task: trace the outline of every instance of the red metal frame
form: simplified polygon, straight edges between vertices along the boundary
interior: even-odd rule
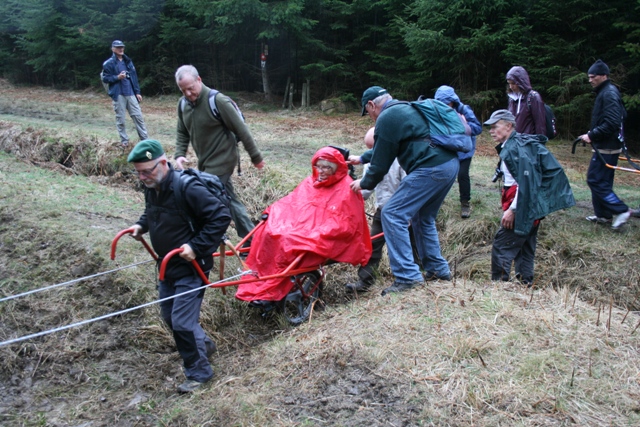
[[[197,273],[204,283],[213,288],[224,288],[253,282],[298,275],[320,269],[322,269],[322,265],[304,268],[295,268],[300,262],[304,254],[300,254],[282,273],[259,277],[251,272],[246,264],[239,255],[250,251],[249,247],[244,248],[242,247],[260,227],[264,226],[264,221],[261,221],[241,242],[234,246],[227,239],[220,247],[228,246],[230,250],[216,252],[211,256],[220,258],[220,273],[222,278],[224,274],[224,258],[228,255],[236,255],[242,266],[244,271],[247,271],[247,275],[253,275],[253,277],[246,277],[242,279],[222,283],[212,284],[202,270],[196,260],[192,260],[191,262]],[[183,252],[183,248],[178,248],[169,252],[162,260],[159,271],[159,279],[164,280],[167,264],[172,257]],[[134,229],[130,228],[120,231],[114,238],[111,245],[111,260],[115,259],[117,243],[123,235],[133,233]],[[158,260],[158,257],[143,238],[141,242],[154,259]]]
[[[313,294],[321,282],[324,277],[324,265],[304,268],[296,268],[305,254],[301,254],[281,273],[260,277],[252,273],[239,254],[249,252],[249,247],[244,248],[242,247],[260,227],[264,226],[264,220],[256,225],[252,231],[235,246],[228,240],[221,244],[221,250],[212,254],[214,258],[219,257],[220,280],[224,279],[224,260],[226,256],[236,255],[247,275],[252,275],[253,277],[243,277],[242,279],[220,283],[212,284],[202,270],[196,260],[192,260],[191,262],[197,273],[204,283],[212,288],[222,288],[223,293],[226,287],[278,278],[292,277],[317,270],[319,270],[321,275],[309,292],[305,292],[300,283],[295,280],[295,289],[299,290],[306,299]],[[164,280],[167,264],[172,257],[183,252],[183,248],[178,248],[169,252],[162,260],[159,271],[159,279]],[[111,245],[111,259],[114,260],[116,251],[117,242],[123,235],[133,233],[134,229],[131,228],[120,231],[114,238]],[[156,261],[158,257],[142,237],[140,241]],[[370,238],[373,240],[383,237],[383,232]],[[224,250],[225,246],[229,247],[229,250]]]

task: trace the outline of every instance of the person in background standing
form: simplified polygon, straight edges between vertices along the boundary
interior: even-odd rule
[[[538,92],[532,90],[528,73],[522,66],[514,66],[508,72],[506,77],[509,88],[508,96],[509,98],[508,109],[515,117],[516,123],[515,130],[520,133],[546,135],[546,117],[544,103]]]
[[[605,165],[594,150],[587,173],[587,182],[592,194],[592,203],[595,215],[585,217],[588,221],[603,224],[611,222],[611,229],[618,230],[628,220],[632,213],[628,207],[613,191],[613,185],[615,169],[608,168],[606,164],[616,167],[623,144],[623,124],[626,114],[618,88],[609,81],[609,67],[599,58],[588,70],[589,81],[596,94],[591,121],[591,129],[586,133],[578,137],[584,141],[590,144],[599,151],[606,163]]]
[[[437,89],[435,95],[435,99],[448,105],[458,112],[459,115],[463,116],[470,129],[471,133],[470,137],[472,141],[472,150],[467,153],[462,152],[458,152],[458,156],[460,163],[460,167],[457,178],[459,187],[461,210],[461,218],[470,218],[471,185],[469,172],[471,161],[476,149],[476,136],[482,133],[482,125],[476,117],[471,107],[462,103],[452,87],[444,85]]]
[[[129,138],[126,132],[125,123],[126,116],[124,112],[128,111],[131,118],[135,125],[140,141],[149,138],[139,103],[141,102],[142,98],[136,70],[132,61],[124,52],[125,46],[123,42],[119,40],[113,40],[111,48],[113,55],[103,63],[102,81],[109,86],[108,94],[112,99],[113,107],[116,117],[116,126],[118,131],[122,146],[125,147],[129,144]]]

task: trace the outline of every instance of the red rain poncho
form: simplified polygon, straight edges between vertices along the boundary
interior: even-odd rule
[[[293,192],[268,207],[264,212],[270,215],[264,225],[254,233],[247,265],[260,277],[281,273],[302,253],[306,254],[295,268],[304,268],[318,266],[330,259],[339,262],[366,265],[371,255],[371,242],[361,194],[352,192],[349,184],[353,181],[348,175],[348,167],[343,156],[338,150],[325,146],[315,154],[311,162],[312,166],[321,158],[337,164],[337,171],[326,180],[321,182],[317,181],[318,171],[313,167],[313,174],[302,181]],[[246,301],[262,300],[278,301],[284,298],[294,285],[288,276],[264,281],[253,282],[240,285],[237,290],[236,298]]]

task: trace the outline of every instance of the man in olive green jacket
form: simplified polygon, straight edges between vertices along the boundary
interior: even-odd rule
[[[231,199],[230,210],[238,234],[241,238],[246,236],[254,226],[248,215],[245,207],[238,199],[233,188],[231,177],[238,161],[237,136],[250,156],[252,164],[258,169],[262,169],[265,163],[255,142],[238,109],[230,98],[209,88],[203,84],[196,68],[190,65],[184,65],[177,69],[175,76],[177,84],[184,96],[179,102],[175,160],[177,169],[183,169],[183,164],[186,160],[185,156],[190,143],[198,159],[198,169],[218,176],[224,185],[227,192]],[[210,95],[216,106],[218,117],[215,116],[210,103]]]

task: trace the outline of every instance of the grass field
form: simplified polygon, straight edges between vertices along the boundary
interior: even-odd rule
[[[266,320],[233,297],[233,289],[207,291],[200,321],[219,346],[212,361],[215,379],[191,396],[180,396],[174,389],[184,378],[171,333],[161,324],[156,306],[0,348],[0,424],[10,426],[632,426],[640,425],[640,389],[637,219],[632,219],[619,234],[584,221],[591,204],[585,174],[590,154],[584,147],[572,156],[569,141],[552,141],[549,145],[570,178],[578,206],[546,217],[539,232],[535,290],[527,289],[514,282],[491,282],[489,272],[491,243],[500,217],[498,185],[489,182],[497,160],[491,140],[483,133],[472,166],[472,217],[462,221],[455,184],[437,218],[442,248],[456,273],[454,281],[434,283],[407,293],[380,298],[380,291],[393,280],[385,260],[375,291],[353,297],[345,293],[343,285],[356,277],[356,268],[338,264],[327,268],[323,311],[313,311],[310,321],[294,329],[276,316]],[[103,92],[65,92],[0,84],[0,298],[147,260],[150,256],[132,239],[121,239],[115,262],[109,259],[111,238],[136,221],[143,208],[143,197],[118,142],[110,101]],[[322,145],[342,145],[359,154],[364,148],[362,138],[372,122],[356,113],[328,117],[314,109],[289,111],[266,105],[255,94],[235,94],[268,165],[258,172],[243,155],[243,175],[233,179],[253,219],[268,205],[289,192],[310,172],[310,157]],[[157,299],[155,272],[150,263],[63,287],[0,303],[0,342],[132,307]],[[151,136],[160,140],[169,154],[173,153],[177,96],[145,99],[142,106]],[[615,191],[634,208],[640,203],[639,176],[618,172]],[[239,264],[229,258],[225,271],[235,272]]]

